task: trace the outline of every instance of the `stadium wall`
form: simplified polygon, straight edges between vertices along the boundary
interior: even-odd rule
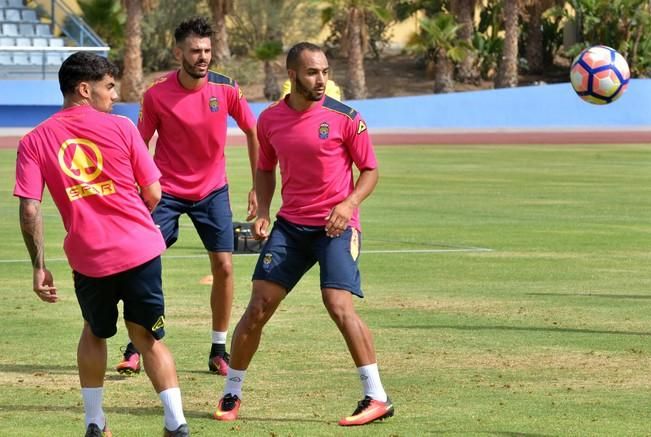
[[[361,112],[372,131],[454,131],[475,132],[509,130],[523,131],[568,130],[582,131],[593,130],[602,131],[625,130],[651,131],[651,79],[632,80],[626,93],[616,102],[610,105],[601,106],[588,104],[580,100],[573,92],[568,83],[434,95],[372,99],[346,102]],[[60,108],[62,101],[57,81],[0,80],[0,128],[26,128],[35,126]],[[126,116],[136,121],[139,109],[139,104],[115,104],[114,112]],[[251,103],[252,109],[257,116],[269,103]],[[229,127],[237,127],[231,118]]]

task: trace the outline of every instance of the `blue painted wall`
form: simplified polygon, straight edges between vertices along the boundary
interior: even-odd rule
[[[436,95],[374,99],[346,102],[362,113],[370,128],[401,129],[407,128],[424,129],[589,129],[644,128],[651,127],[651,79],[632,80],[626,93],[617,101],[609,105],[601,106],[585,103],[576,96],[568,83],[495,90],[489,90]],[[36,125],[60,108],[62,101],[57,81],[18,81],[0,81],[0,127],[28,127]],[[135,121],[138,113],[138,104],[116,104],[113,112],[128,116]],[[251,103],[252,109],[257,116],[269,103]],[[237,127],[231,119],[228,127]]]

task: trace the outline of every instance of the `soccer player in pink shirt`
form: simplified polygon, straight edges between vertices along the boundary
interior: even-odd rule
[[[227,373],[229,356],[226,350],[226,340],[233,299],[233,279],[232,256],[234,243],[232,217],[225,166],[225,151],[228,115],[232,116],[246,136],[253,186],[258,149],[255,127],[255,119],[241,90],[232,78],[208,70],[211,59],[211,36],[213,31],[208,21],[200,16],[181,22],[175,31],[176,46],[173,51],[182,68],[157,80],[146,92],[143,98],[138,128],[145,142],[149,143],[156,130],[158,134],[154,159],[161,172],[162,200],[152,214],[155,222],[159,227],[169,248],[178,238],[180,215],[187,214],[191,219],[209,255],[212,274],[211,304],[212,316],[212,343],[208,361],[209,371],[222,375]],[[139,371],[140,366],[137,352],[130,344],[116,370],[126,373]],[[248,221],[255,216],[257,204],[253,187],[248,198]]]
[[[57,288],[45,262],[41,198],[46,184],[61,215],[66,232],[64,251],[73,270],[75,291],[84,320],[77,356],[86,425],[86,437],[111,436],[102,407],[103,385],[107,359],[106,340],[116,333],[119,300],[123,300],[124,318],[130,337],[148,361],[147,373],[163,404],[165,419],[164,436],[186,436],[190,433],[183,413],[181,396],[173,356],[160,340],[164,335],[164,301],[161,280],[161,254],[166,246],[150,215],[161,196],[158,171],[133,123],[126,118],[108,114],[117,96],[115,89],[116,67],[103,57],[87,52],[77,52],[64,61],[59,72],[59,81],[64,100],[63,108],[26,135],[19,142],[14,193],[20,200],[20,225],[33,267],[33,290],[42,301],[53,303],[58,300]]]
[[[291,48],[287,56],[287,69],[292,85],[290,94],[264,111],[257,122],[260,153],[256,176],[256,188],[259,205],[253,232],[260,238],[267,238],[254,271],[251,299],[245,312],[234,331],[230,364],[223,395],[213,416],[217,420],[227,421],[236,420],[241,403],[241,390],[246,371],[258,347],[263,327],[299,280],[314,264],[319,263],[322,300],[328,312],[342,334],[360,375],[364,396],[353,413],[339,421],[341,426],[362,425],[394,415],[394,408],[384,389],[380,379],[372,336],[369,329],[355,311],[352,296],[363,297],[358,261],[361,242],[359,206],[373,191],[378,181],[377,163],[365,122],[355,110],[325,95],[329,69],[326,57],[318,46],[308,43],[300,43]],[[270,205],[275,189],[277,164],[282,176],[282,204],[270,235]],[[353,176],[353,163],[360,172],[356,182]]]

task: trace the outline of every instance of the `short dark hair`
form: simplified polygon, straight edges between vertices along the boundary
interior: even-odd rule
[[[97,54],[90,52],[76,52],[68,57],[62,64],[59,70],[58,74],[60,89],[64,96],[73,94],[78,84],[84,81],[100,81],[107,75],[114,77],[118,76],[119,71],[118,67],[106,58]]]
[[[308,42],[301,42],[294,45],[288,52],[286,62],[286,68],[289,69],[296,70],[298,66],[298,61],[301,53],[305,50],[316,52],[323,52],[322,48],[312,43]]]
[[[206,37],[212,37],[214,32],[210,23],[205,17],[192,17],[180,23],[175,30],[174,34],[176,43],[178,44],[184,41],[189,36],[193,34],[203,38]]]

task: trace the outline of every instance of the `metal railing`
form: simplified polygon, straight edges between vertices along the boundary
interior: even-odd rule
[[[101,39],[83,19],[76,14],[65,1],[59,0],[51,0],[49,13],[52,20],[51,27],[52,34],[55,35],[57,30],[59,30],[70,39],[76,42],[77,46],[96,47],[105,47],[106,43]],[[64,14],[58,14],[56,10],[61,10]]]

